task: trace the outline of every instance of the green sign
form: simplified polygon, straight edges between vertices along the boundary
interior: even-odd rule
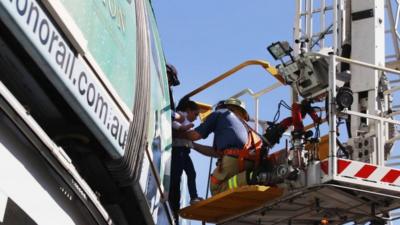
[[[87,42],[88,50],[109,80],[118,94],[127,105],[131,108],[133,107],[135,89],[136,63],[136,29],[135,6],[132,0],[59,0],[74,20],[75,24],[79,27]]]

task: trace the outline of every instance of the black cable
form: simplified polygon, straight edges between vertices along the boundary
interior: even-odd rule
[[[318,42],[325,37],[325,35],[332,31],[331,28],[333,28],[333,23],[329,25],[325,30],[320,33],[318,37],[314,42],[314,43],[311,43],[311,45],[310,49],[312,49],[317,43],[319,46]],[[310,41],[312,42],[312,40]]]
[[[320,138],[320,126],[321,122],[319,120],[316,124],[315,129],[315,133],[314,138],[316,139]],[[321,120],[322,116],[322,108],[320,107],[314,106],[316,107],[312,107],[313,110],[318,109],[319,111],[319,117]]]
[[[210,157],[209,171],[208,174],[209,174],[207,182],[206,191],[205,199],[209,198],[208,197],[210,186],[211,173],[212,165],[213,157]]]
[[[281,100],[280,103],[281,104],[286,108],[289,110],[291,110],[291,107],[283,100]]]
[[[336,141],[338,148],[339,146],[340,151],[341,149],[343,153],[348,160],[350,156],[349,153],[342,143],[340,141],[337,137],[336,139]]]
[[[338,155],[340,149],[343,152],[344,156],[348,159],[350,158],[350,154],[345,147],[340,141],[337,136],[336,138],[336,142],[338,149],[336,153]],[[339,128],[340,125],[345,123],[339,118],[338,119],[336,127],[336,131],[338,132]]]

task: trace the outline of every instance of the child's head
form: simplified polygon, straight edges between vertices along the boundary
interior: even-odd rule
[[[191,122],[193,122],[197,117],[199,113],[199,107],[196,102],[190,100],[186,100],[184,99],[180,101],[177,108],[178,111],[182,111],[187,113],[187,119]]]

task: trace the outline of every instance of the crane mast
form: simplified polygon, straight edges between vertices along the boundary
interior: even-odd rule
[[[349,1],[344,0],[338,1],[331,1],[297,0],[294,33],[294,40],[309,40],[305,45],[308,51],[317,51],[329,47],[335,53],[345,57],[379,66],[386,66],[385,59],[393,59],[388,64],[393,65],[399,59],[398,52],[398,36],[392,1],[355,0]],[[350,66],[344,62],[337,66],[339,71],[343,72],[347,70],[351,77],[347,85],[352,89],[354,99],[350,110],[377,116],[385,116],[391,113],[391,95],[382,95],[382,92],[387,91],[389,87],[386,73],[368,68],[355,65]],[[392,145],[384,145],[394,134],[393,128],[386,124],[382,126],[377,120],[363,119],[357,116],[351,116],[348,124],[349,145],[352,149],[352,158],[365,162],[369,162],[380,165],[384,165],[384,159],[388,157]],[[389,56],[385,53],[385,35],[392,39],[395,55]],[[300,44],[294,43],[294,54],[300,54]],[[389,25],[389,29],[385,30],[385,24]],[[389,21],[385,22],[385,9],[386,17]],[[379,155],[384,152],[384,157]]]

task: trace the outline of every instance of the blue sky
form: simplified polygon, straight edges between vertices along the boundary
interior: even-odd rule
[[[168,61],[177,67],[182,85],[176,88],[174,94],[177,100],[185,94],[219,74],[248,59],[265,59],[275,64],[266,50],[266,46],[277,40],[291,40],[294,14],[294,2],[289,0],[277,1],[254,0],[249,4],[244,1],[232,1],[224,0],[214,1],[210,0],[202,1],[182,1],[172,0],[166,1],[154,0],[153,4],[165,54]],[[275,82],[274,78],[269,77],[260,68],[249,68],[218,86],[196,97],[195,99],[210,102],[216,101],[246,87],[251,87],[255,90],[261,89]]]
[[[279,40],[292,40],[292,32],[294,17],[294,1],[288,0],[273,1],[259,0],[246,1],[230,0],[204,0],[200,1],[152,0],[164,51],[167,61],[172,64],[178,69],[181,85],[174,89],[174,95],[176,101],[192,90],[233,67],[249,59],[259,59],[266,60],[273,64],[277,64],[266,50],[266,46]],[[245,88],[249,88],[258,91],[276,82],[274,78],[270,76],[260,67],[253,66],[243,70],[220,84],[194,97],[198,101],[213,104],[232,95]],[[289,93],[287,88],[280,88],[261,100],[260,118],[272,120],[278,102],[282,99],[289,101]],[[192,151],[191,156],[194,162],[197,173],[197,184],[199,195],[205,197],[206,186],[208,174],[209,159]],[[250,114],[254,106],[251,98],[242,98],[246,101]],[[202,142],[211,144],[212,137]]]

